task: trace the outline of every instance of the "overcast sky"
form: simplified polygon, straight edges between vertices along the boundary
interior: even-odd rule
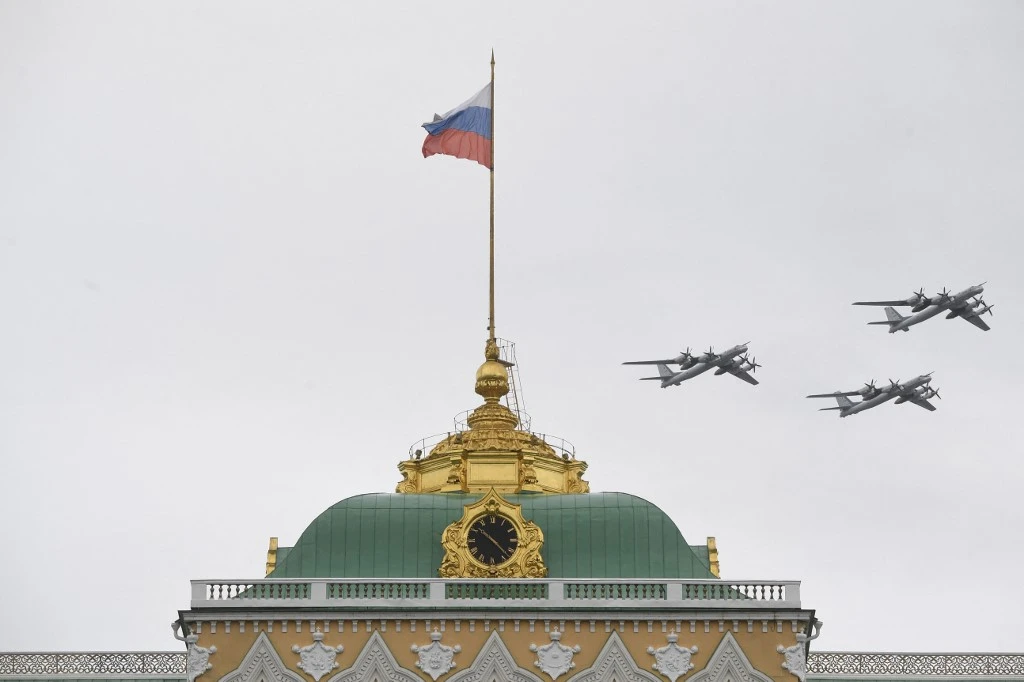
[[[573,441],[594,490],[633,492],[663,507],[694,545],[717,536],[724,578],[802,579],[804,604],[826,623],[816,650],[1022,651],[1024,634],[1021,389],[1024,285],[1024,4],[1008,2],[671,2],[657,3],[104,3],[0,2],[0,519],[0,650],[177,650],[168,625],[189,602],[190,578],[261,578],[270,535],[290,546],[319,511],[352,494],[392,490],[411,442],[451,428],[451,416],[480,402],[471,388],[486,336],[487,170],[469,161],[421,156],[422,122],[462,102],[487,82],[491,47],[496,51],[497,333],[516,341],[526,404],[535,428]],[[939,317],[898,336],[865,324],[885,314],[850,302],[962,288],[985,281],[992,331]],[[758,387],[710,374],[665,391],[621,361],[747,342],[761,365]],[[892,403],[844,420],[803,396],[930,372],[942,394],[937,413]]]

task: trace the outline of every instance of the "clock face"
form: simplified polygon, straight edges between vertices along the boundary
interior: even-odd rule
[[[504,516],[498,515],[483,515],[470,525],[467,536],[467,541],[470,553],[475,560],[485,565],[495,566],[503,564],[510,560],[518,547],[518,537],[516,529],[512,522]]]

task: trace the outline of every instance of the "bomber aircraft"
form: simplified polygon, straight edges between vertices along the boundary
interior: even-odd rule
[[[747,358],[748,342],[734,347],[719,354],[714,352],[713,348],[697,356],[692,355],[689,348],[674,359],[623,362],[626,365],[646,365],[653,364],[658,366],[659,377],[644,377],[640,380],[661,380],[661,389],[676,385],[714,368],[716,376],[728,372],[753,385],[760,383],[750,375],[760,366],[755,359]],[[678,364],[681,370],[677,372],[669,368],[667,364]]]
[[[890,385],[876,389],[874,379],[863,388],[852,391],[809,395],[808,398],[836,398],[838,407],[821,408],[822,411],[838,410],[840,417],[846,417],[872,408],[895,398],[896,404],[910,402],[930,411],[937,409],[928,400],[933,397],[941,398],[938,390],[930,386],[931,372],[904,382],[890,380]],[[852,402],[848,396],[860,395],[863,399],[859,402]]]
[[[869,322],[868,325],[888,325],[890,334],[899,331],[908,331],[910,327],[933,317],[944,311],[948,311],[946,318],[960,317],[986,332],[991,328],[980,317],[987,312],[992,315],[991,309],[995,306],[986,304],[980,296],[984,290],[984,283],[967,288],[953,295],[944,288],[941,294],[931,297],[924,296],[923,288],[905,300],[886,301],[855,302],[854,305],[885,306],[886,321]],[[892,306],[911,306],[913,314],[909,316],[903,316]]]

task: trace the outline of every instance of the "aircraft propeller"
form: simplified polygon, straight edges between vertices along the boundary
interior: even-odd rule
[[[946,287],[943,287],[943,291],[938,294],[939,300],[940,302],[944,300],[951,300],[951,298],[948,294],[952,293],[948,291]]]
[[[865,388],[857,392],[863,395],[875,393],[877,391],[874,378],[869,382],[864,384]]]
[[[747,364],[748,366],[746,370],[752,373],[756,373],[756,368],[763,366],[757,363],[756,362],[756,358],[748,359],[748,355],[744,354],[741,358],[743,362]]]

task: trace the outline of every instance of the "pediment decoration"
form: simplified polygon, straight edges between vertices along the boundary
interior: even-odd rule
[[[689,678],[689,682],[772,682],[772,678],[754,668],[749,661],[731,632],[726,632],[722,640],[703,669]]]
[[[390,651],[379,633],[374,631],[351,667],[329,678],[328,682],[423,682],[422,678],[401,666]]]
[[[448,682],[543,682],[543,680],[532,672],[518,666],[513,657],[495,630],[485,643],[477,656],[468,669],[461,671],[448,678]]]
[[[261,632],[237,669],[222,678],[219,682],[305,682],[302,677],[287,668],[271,643],[265,632]]]
[[[663,682],[660,678],[640,668],[627,650],[617,632],[613,631],[591,667],[581,671],[569,678],[568,682]]]
[[[431,634],[431,644],[422,646],[414,644],[411,647],[412,652],[418,655],[416,666],[431,676],[435,682],[441,676],[447,673],[456,666],[454,659],[455,654],[461,652],[461,646],[457,644],[453,646],[443,645],[440,641],[443,635],[435,628]]]
[[[541,646],[531,644],[528,648],[538,656],[534,664],[547,674],[553,681],[575,667],[573,660],[574,654],[581,652],[581,647],[577,645],[571,647],[564,645],[560,642],[562,632],[556,629],[549,633],[550,640],[549,644]]]
[[[322,677],[338,667],[335,657],[345,649],[340,643],[336,648],[323,644],[324,635],[318,628],[313,634],[314,643],[305,647],[293,646],[292,651],[300,656],[298,667],[314,678],[315,682],[319,682]]]
[[[693,646],[688,648],[678,646],[678,634],[673,631],[667,635],[668,645],[658,648],[649,645],[647,652],[655,657],[656,661],[652,668],[668,678],[671,682],[675,682],[680,677],[695,667],[691,661],[692,655],[698,652],[698,646]]]

